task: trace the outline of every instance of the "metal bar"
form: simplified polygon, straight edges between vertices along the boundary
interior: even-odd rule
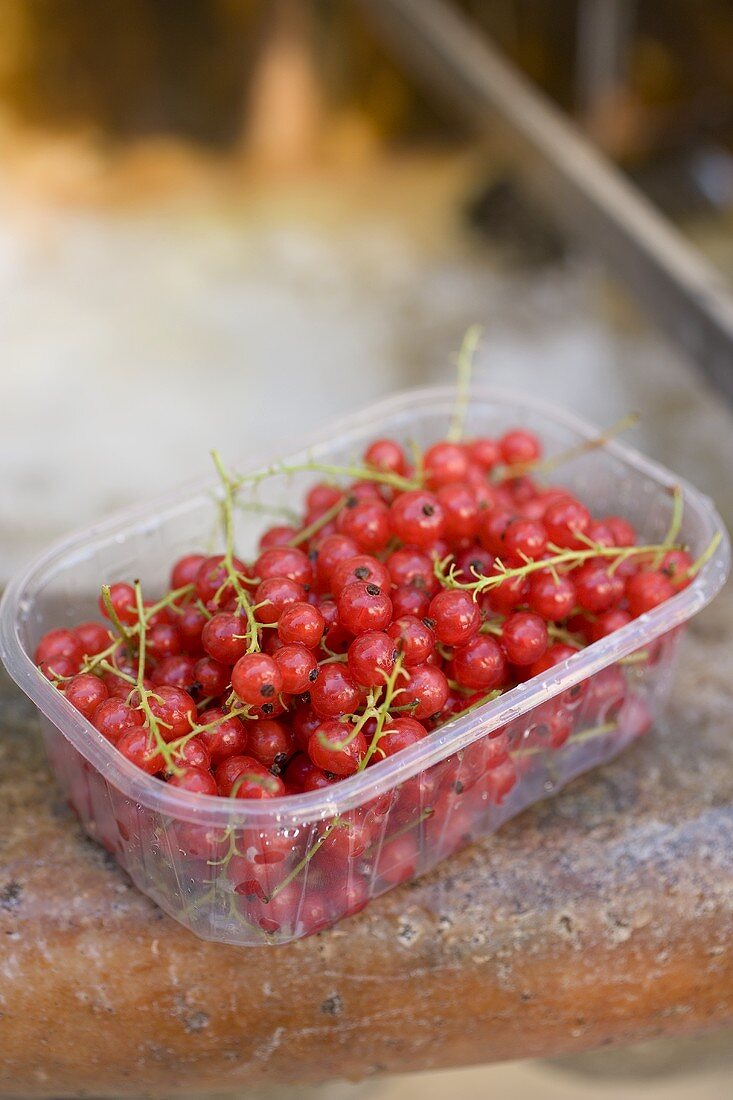
[[[395,51],[435,95],[445,100],[480,132],[499,139],[524,185],[567,230],[604,259],[666,335],[683,348],[714,384],[733,401],[733,296],[724,278],[580,132],[556,107],[493,48],[479,29],[443,0],[359,0]]]

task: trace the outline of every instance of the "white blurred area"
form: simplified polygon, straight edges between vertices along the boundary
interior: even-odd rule
[[[523,273],[508,271],[480,236],[467,230],[462,210],[479,177],[477,156],[465,152],[372,162],[365,171],[254,178],[193,162],[172,174],[176,184],[161,186],[147,159],[120,169],[119,196],[112,187],[102,202],[69,201],[34,184],[60,169],[51,152],[24,175],[0,175],[0,327],[3,351],[0,369],[0,583],[56,536],[205,471],[214,445],[234,464],[288,450],[337,416],[402,386],[452,378],[451,360],[467,325],[479,320],[486,328],[475,376],[485,383],[541,392],[606,426],[634,408],[643,414],[636,438],[647,450],[718,497],[723,510],[733,514],[733,493],[722,473],[733,461],[729,413],[662,339],[648,331],[590,261],[577,259]]]

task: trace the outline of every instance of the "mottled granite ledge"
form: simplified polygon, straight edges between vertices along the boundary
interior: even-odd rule
[[[415,884],[399,889],[332,931],[281,949],[238,949],[197,941],[139,894],[102,850],[85,838],[67,810],[46,766],[33,712],[6,678],[0,681],[0,1094],[50,1096],[233,1092],[268,1083],[299,1083],[521,1057],[544,1056],[712,1028],[733,1020],[733,591],[729,590],[691,626],[683,647],[666,730],[654,733],[619,760],[575,782],[561,796],[541,804]]]

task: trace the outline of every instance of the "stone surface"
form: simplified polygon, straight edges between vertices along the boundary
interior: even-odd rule
[[[284,948],[237,949],[197,941],[139,894],[102,850],[86,839],[68,813],[46,766],[31,708],[5,679],[0,690],[0,1094],[49,1096],[232,1093],[263,1084],[304,1084],[339,1077],[359,1079],[380,1073],[563,1053],[711,1028],[733,1020],[733,648],[733,590],[729,590],[691,626],[684,642],[667,725],[611,764],[575,782],[565,792],[520,816],[497,835],[471,847],[420,881],[392,892],[337,928]]]

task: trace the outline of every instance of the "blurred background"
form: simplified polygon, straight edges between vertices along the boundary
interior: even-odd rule
[[[538,391],[606,426],[633,408],[643,414],[635,441],[717,498],[725,515],[733,520],[733,426],[729,408],[679,350],[647,322],[590,251],[578,251],[517,190],[492,142],[477,142],[394,61],[372,26],[368,5],[331,0],[0,0],[0,583],[51,539],[128,503],[208,471],[208,450],[216,445],[234,464],[270,456],[339,415],[402,386],[452,378],[452,357],[468,324],[478,321],[486,328],[476,370],[482,382]],[[727,278],[733,273],[733,6],[730,0],[491,0],[463,0],[458,6],[616,162]],[[367,1094],[392,1099],[446,1095],[480,1096],[493,1084],[504,1097],[578,1095],[621,1096],[719,1096],[732,1081],[716,1041],[664,1047],[556,1068],[520,1066],[369,1086]]]

